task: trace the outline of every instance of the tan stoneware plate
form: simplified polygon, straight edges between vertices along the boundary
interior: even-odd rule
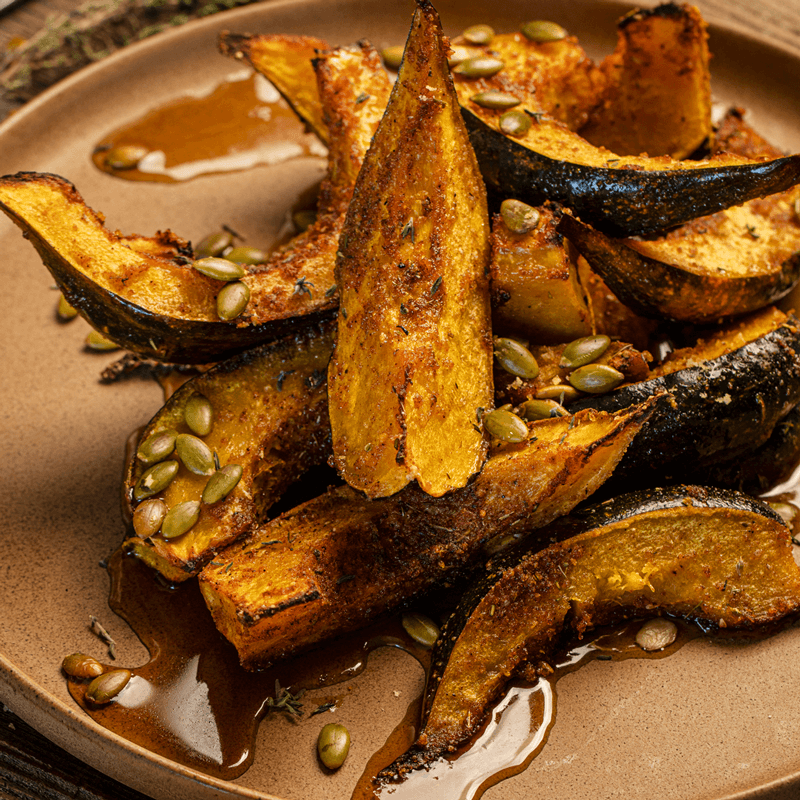
[[[3,462],[0,484],[0,700],[55,742],[99,769],[155,798],[279,797],[307,800],[348,798],[368,759],[399,722],[424,679],[420,666],[400,650],[379,650],[362,676],[336,690],[345,699],[336,718],[352,730],[353,746],[347,764],[335,775],[324,774],[314,755],[315,728],[278,721],[261,730],[254,767],[234,782],[214,780],[153,755],[96,725],[69,697],[59,667],[64,654],[80,649],[101,657],[103,650],[86,625],[90,613],[98,616],[118,641],[118,662],[133,666],[147,661],[145,648],[107,606],[108,577],[98,563],[115,549],[123,534],[118,498],[125,439],[158,409],[162,393],[146,379],[106,387],[97,381],[101,368],[117,356],[84,353],[85,323],[57,324],[52,280],[18,230],[4,217],[0,220],[2,365],[0,419]],[[797,797],[800,785],[800,633],[795,627],[765,642],[744,646],[695,639],[668,659],[594,663],[559,682],[557,720],[544,749],[524,773],[488,789],[486,799],[595,798],[706,800]],[[275,235],[298,188],[308,188],[321,176],[321,160],[309,158],[176,184],[126,182],[97,171],[90,159],[91,147],[110,131],[178,97],[205,93],[243,68],[216,53],[217,31],[311,33],[339,45],[365,37],[380,46],[404,42],[413,8],[409,0],[275,0],[204,19],[130,47],[54,87],[0,126],[0,175],[23,170],[54,172],[75,182],[91,206],[106,213],[109,227],[148,235],[167,227],[195,241],[224,218],[258,241]],[[712,28],[713,90],[718,101],[746,106],[759,129],[787,150],[800,151],[800,60],[734,29]],[[615,19],[627,8],[621,4],[583,0],[506,0],[502,4],[463,0],[443,0],[439,8],[446,30],[453,35],[471,23],[488,22],[506,32],[529,19],[554,19],[579,36],[591,56],[601,57],[613,47]]]

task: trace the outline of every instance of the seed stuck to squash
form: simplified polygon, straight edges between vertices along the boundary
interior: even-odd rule
[[[561,26],[555,22],[542,20],[537,20],[528,22],[522,26],[521,31],[526,38],[533,42],[540,43],[559,41],[563,39],[567,36],[567,31]]]
[[[171,429],[159,431],[154,433],[141,443],[137,450],[137,457],[143,464],[150,465],[163,461],[174,451],[177,431]]]
[[[493,56],[484,55],[480,56],[475,56],[467,59],[454,68],[454,71],[466,78],[486,78],[494,76],[502,70],[505,65],[503,61]]]
[[[165,461],[158,463],[151,467],[142,474],[134,487],[133,495],[135,500],[139,501],[163,491],[171,482],[177,474],[179,470],[179,461],[173,460]]]
[[[478,24],[469,27],[463,31],[462,35],[465,41],[472,45],[481,46],[488,45],[491,41],[495,34],[494,28],[486,24]]]
[[[194,261],[192,265],[194,269],[204,275],[213,279],[227,282],[236,281],[244,277],[245,271],[242,265],[231,261],[225,258],[208,257]]]
[[[211,257],[221,257],[228,248],[232,247],[234,238],[232,234],[227,230],[223,230],[209,235],[202,239],[195,249],[195,258],[200,259]]]
[[[594,362],[604,354],[610,345],[611,341],[607,335],[601,334],[592,336],[582,337],[567,344],[563,351],[559,366],[566,369],[574,369]]]
[[[569,376],[570,383],[578,390],[591,394],[603,394],[612,390],[624,381],[624,375],[613,367],[602,364],[589,364],[573,370]]]
[[[132,523],[136,535],[143,539],[153,536],[160,530],[163,522],[168,510],[166,504],[163,500],[156,498],[152,498],[146,500],[138,505],[135,510],[132,517]]]
[[[202,493],[202,502],[209,505],[219,502],[229,495],[237,485],[243,473],[241,465],[229,464],[216,472],[210,477]]]
[[[531,351],[513,339],[498,336],[494,341],[494,355],[498,363],[506,372],[524,379],[529,380],[536,378],[539,373],[539,367]]]
[[[213,427],[213,408],[210,401],[204,395],[198,394],[193,394],[186,403],[184,410],[184,420],[192,432],[198,436],[207,436],[211,431]]]
[[[488,90],[471,96],[471,100],[482,107],[492,109],[510,109],[520,104],[520,99],[511,94],[497,90]]]
[[[528,132],[531,127],[531,117],[523,111],[515,110],[504,113],[499,120],[499,127],[501,132],[510,137],[522,137]]]
[[[258,248],[250,246],[237,246],[226,252],[224,258],[238,264],[250,265],[263,264],[268,258],[268,254],[264,251]]]
[[[206,443],[201,439],[190,434],[181,434],[176,437],[175,447],[179,459],[190,472],[197,475],[211,475],[214,471],[213,453]]]
[[[559,403],[554,400],[546,399],[531,399],[522,404],[519,410],[521,417],[528,421],[532,421],[551,418],[557,416],[568,416],[568,412]]]
[[[220,291],[217,297],[216,304],[218,316],[222,319],[228,321],[235,319],[243,313],[250,299],[251,293],[249,287],[244,283],[240,281],[235,281],[227,284]]]
[[[511,443],[518,443],[526,440],[528,435],[528,427],[524,420],[509,410],[498,409],[486,414],[483,418],[484,429],[494,438]]]
[[[394,71],[398,71],[402,62],[404,50],[403,44],[384,48],[380,51],[381,57],[385,66]]]
[[[540,212],[535,208],[521,201],[511,198],[503,201],[500,210],[501,216],[504,222],[511,232],[519,234],[523,234],[528,233],[536,229],[540,222],[541,216]]]
[[[169,540],[183,535],[189,531],[197,522],[199,518],[201,505],[199,501],[186,501],[177,505],[168,511],[161,526],[161,534],[163,538]]]

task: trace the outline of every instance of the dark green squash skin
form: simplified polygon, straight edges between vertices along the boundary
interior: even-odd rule
[[[763,444],[770,436],[774,427],[800,400],[800,330],[796,319],[792,316],[785,324],[738,349],[698,366],[686,368],[665,376],[624,386],[605,395],[584,397],[569,405],[570,412],[590,407],[610,412],[625,408],[659,392],[668,392],[673,398],[671,405],[659,405],[650,420],[633,442],[615,471],[615,480],[633,480],[635,487],[657,475],[665,479],[680,478],[684,467],[697,468],[737,457]]]
[[[795,155],[753,164],[685,170],[650,171],[646,170],[602,168],[555,160],[525,147],[491,127],[470,111],[461,108],[485,181],[504,197],[514,197],[537,206],[550,199],[568,207],[580,218],[609,236],[624,237],[662,231],[695,218],[760,197],[786,190],[800,181],[800,155]]]

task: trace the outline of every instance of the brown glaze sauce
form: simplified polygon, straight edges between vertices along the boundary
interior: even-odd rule
[[[261,165],[272,165],[300,157],[324,156],[327,151],[314,135],[304,131],[295,114],[267,80],[254,73],[242,79],[232,79],[222,83],[205,97],[186,97],[152,110],[140,119],[109,134],[96,146],[92,158],[96,166],[105,172],[126,180],[175,182],[189,180],[201,175],[238,171]],[[148,153],[133,169],[114,169],[105,162],[110,149],[123,146],[143,147]]]

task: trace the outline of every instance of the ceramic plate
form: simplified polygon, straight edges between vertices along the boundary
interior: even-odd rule
[[[4,372],[0,381],[3,454],[0,555],[0,700],[47,736],[88,763],[155,798],[269,797],[347,799],[369,758],[399,722],[424,679],[420,666],[400,650],[379,650],[362,676],[336,689],[343,701],[336,717],[354,732],[350,759],[336,775],[323,774],[315,759],[313,729],[285,721],[261,730],[254,767],[233,782],[215,780],[154,755],[97,726],[69,697],[59,667],[62,655],[79,649],[102,656],[98,641],[86,628],[89,614],[97,615],[117,638],[119,664],[144,664],[148,655],[134,635],[107,609],[108,577],[98,563],[116,548],[123,534],[118,498],[125,439],[160,407],[162,393],[153,382],[135,380],[108,387],[97,382],[101,367],[117,356],[84,353],[85,323],[57,324],[52,280],[16,227],[3,217],[0,222]],[[742,647],[695,639],[668,659],[593,663],[559,682],[557,718],[545,747],[525,772],[488,790],[485,798],[676,798],[791,797],[800,789],[800,630],[791,629],[767,641]],[[0,126],[0,175],[23,170],[55,172],[74,182],[92,207],[106,213],[109,227],[148,235],[167,227],[195,241],[226,218],[260,241],[275,235],[298,188],[311,186],[322,174],[319,159],[307,158],[174,184],[125,182],[96,170],[90,159],[92,147],[112,130],[186,94],[204,95],[243,67],[216,53],[217,31],[306,33],[343,45],[365,36],[378,46],[404,42],[412,11],[412,3],[383,0],[289,0],[262,4],[197,21],[124,50],[54,87]],[[759,129],[787,150],[800,151],[800,62],[791,55],[738,31],[712,28],[713,90],[716,100],[745,106]],[[580,1],[507,0],[499,5],[467,0],[445,0],[439,8],[446,30],[453,35],[474,22],[491,22],[498,31],[512,30],[528,18],[556,19],[579,37],[591,56],[601,57],[613,48],[615,19],[626,9],[621,4]]]

